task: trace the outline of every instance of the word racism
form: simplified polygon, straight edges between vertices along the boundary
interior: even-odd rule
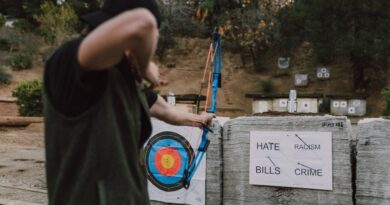
[[[320,150],[320,144],[309,144],[311,145],[305,144],[295,144],[294,147],[295,150]]]

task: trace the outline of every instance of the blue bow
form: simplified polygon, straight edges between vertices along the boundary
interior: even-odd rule
[[[216,100],[218,90],[221,86],[221,81],[222,61],[222,57],[221,40],[220,35],[217,31],[212,34],[213,38],[213,46],[215,53],[213,60],[214,68],[212,84],[212,90],[211,107],[206,111],[209,113],[215,113],[217,108],[217,98]],[[209,132],[213,133],[211,129],[207,126],[203,126],[203,130],[201,138],[201,142],[199,146],[198,150],[189,166],[184,172],[184,186],[187,190],[189,188],[191,180],[199,166],[210,143],[210,141],[207,136]]]

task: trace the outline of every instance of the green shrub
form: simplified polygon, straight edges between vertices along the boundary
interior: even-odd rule
[[[18,51],[19,50],[23,47],[24,43],[22,35],[20,31],[11,28],[3,27],[0,31],[0,49],[2,50],[6,50],[10,52]]]
[[[39,30],[44,37],[46,41],[54,45],[59,45],[63,42],[71,38],[74,33],[77,26],[78,20],[77,15],[74,9],[67,2],[59,6],[51,2],[47,1],[41,5],[41,9],[42,13],[34,18],[40,23]]]
[[[30,22],[25,19],[20,19],[16,20],[13,24],[13,27],[22,31],[25,32],[33,31],[34,29],[34,27]]]
[[[17,104],[19,107],[19,114],[22,116],[42,116],[43,114],[43,106],[42,99],[43,89],[43,85],[42,81],[34,80],[30,81],[25,81],[18,85],[12,92],[12,96],[17,98]]]
[[[7,50],[11,53],[21,51],[31,53],[37,53],[39,48],[43,41],[42,37],[30,32],[23,32],[19,30],[5,27],[0,30],[0,50]]]
[[[31,53],[25,52],[19,52],[12,56],[10,60],[10,65],[11,65],[13,70],[23,70],[31,68],[33,63],[33,56]]]
[[[56,48],[54,47],[49,47],[45,49],[44,50],[41,54],[41,58],[42,62],[46,62],[52,55],[55,52]]]
[[[11,45],[10,41],[6,39],[0,38],[0,50],[7,51],[9,51],[11,47]]]
[[[210,34],[207,27],[191,18],[177,18],[179,19],[174,19],[170,21],[170,26],[173,27],[174,32],[173,30],[175,36],[192,37],[199,37],[203,38],[209,36]]]
[[[264,81],[264,80],[260,82],[260,85],[264,93],[270,93],[272,91],[273,87],[272,83],[269,81]]]
[[[386,98],[387,104],[386,108],[383,114],[385,116],[390,116],[390,86],[388,86],[386,87],[381,90],[381,94]]]
[[[5,24],[6,20],[4,16],[1,14],[0,15],[0,27],[1,27]]]
[[[164,55],[167,48],[168,49],[174,47],[175,43],[175,41],[173,37],[173,32],[172,28],[169,24],[168,21],[163,21],[159,30],[159,38],[158,45],[156,51],[156,55],[161,59],[159,60],[163,60]]]
[[[5,71],[4,67],[0,66],[0,85],[5,84],[9,84],[11,79],[11,75]]]
[[[322,113],[329,113],[330,111],[330,100],[331,102],[330,98],[326,97],[324,97],[322,98],[322,102],[319,106],[319,112]]]
[[[253,67],[254,65],[254,69],[256,72],[260,72],[266,69],[264,68],[266,67],[262,60],[258,59],[254,59],[254,63]]]

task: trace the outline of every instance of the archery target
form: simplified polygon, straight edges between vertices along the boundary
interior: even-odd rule
[[[349,107],[348,110],[348,114],[355,114],[356,111],[355,107]]]
[[[282,107],[287,107],[287,100],[285,99],[281,99],[279,102],[279,106]]]
[[[182,181],[184,177],[184,173],[185,169],[192,161],[194,157],[194,152],[189,142],[185,138],[178,134],[173,132],[165,131],[166,132],[161,132],[154,136],[152,138],[147,144],[145,148],[146,156],[146,169],[148,178],[154,185],[162,190],[167,191],[175,191],[184,187]]]
[[[330,73],[324,73],[324,78],[330,78]]]
[[[148,182],[148,188],[149,196],[151,200],[169,203],[192,204],[205,204],[205,190],[206,168],[206,155],[202,160],[191,181],[188,189],[184,188],[183,180],[185,171],[193,161],[201,141],[202,130],[196,127],[178,126],[170,125],[159,120],[152,118],[152,124],[153,130],[151,136],[144,146],[144,159]]]
[[[347,103],[348,105],[347,101],[341,101],[340,103],[340,107],[343,108],[347,108]]]
[[[308,110],[309,108],[310,110],[310,102],[305,101],[305,102],[302,103],[302,109]]]

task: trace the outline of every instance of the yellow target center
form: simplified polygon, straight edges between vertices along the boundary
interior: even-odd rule
[[[162,165],[165,169],[169,169],[173,167],[175,160],[171,155],[165,154],[164,154],[161,159],[161,163]]]

